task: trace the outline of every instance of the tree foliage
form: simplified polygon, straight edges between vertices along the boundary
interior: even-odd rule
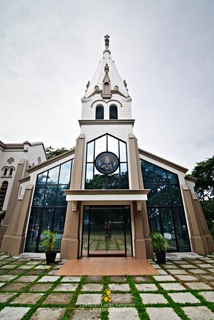
[[[198,179],[197,180],[195,187],[195,192],[198,197],[201,201],[201,203],[205,216],[208,226],[213,237],[214,237],[214,156],[204,161],[197,163],[195,167],[192,172],[192,176],[193,176]]]
[[[54,157],[64,153],[68,151],[70,151],[64,147],[55,149],[51,146],[48,147],[44,150],[46,151],[47,159],[49,159],[54,158]]]
[[[199,199],[203,201],[210,200],[214,200],[214,155],[213,157],[201,162],[197,163],[195,167],[192,172],[192,176],[193,176],[198,179],[197,180],[195,188],[195,192]]]

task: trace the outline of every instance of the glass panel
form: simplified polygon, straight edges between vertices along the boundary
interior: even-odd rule
[[[148,200],[147,202],[148,206],[158,206],[159,204],[158,196],[157,192],[157,188],[156,187],[152,185],[148,185],[147,188],[150,189]]]
[[[119,189],[120,185],[118,184],[120,183],[119,178],[119,170],[118,168],[115,172],[115,173],[112,174],[107,176],[108,181],[108,185],[107,188],[110,189]]]
[[[60,243],[64,226],[64,220],[67,204],[66,200],[66,196],[64,192],[69,186],[72,160],[50,170],[49,171],[48,184],[46,184],[47,175],[48,171],[38,175],[37,184],[35,191],[28,230],[28,233],[25,250],[33,252],[43,251],[41,244],[41,234],[43,230],[48,229],[52,230],[56,230],[61,235],[58,235],[57,248],[59,251],[60,247]],[[58,184],[59,173],[60,173],[60,177],[59,181],[65,184]],[[42,209],[39,210],[35,207],[39,207]]]
[[[62,184],[69,184],[70,180],[71,165],[71,161],[69,161],[61,165],[60,174],[59,183]]]
[[[126,174],[128,170],[127,165],[127,163],[121,163],[120,166],[120,170],[121,174]]]
[[[175,208],[173,211],[174,215],[175,225],[176,234],[177,238],[178,246],[179,251],[183,252],[190,251],[190,247],[189,240],[188,232],[184,212],[182,208]]]
[[[86,171],[86,180],[88,183],[88,180],[92,180],[93,178],[93,164],[87,164]]]
[[[96,189],[107,189],[107,180],[106,175],[99,174],[95,174],[94,176],[94,180],[93,183],[94,181],[93,188]]]
[[[40,174],[39,173],[37,180],[37,184],[45,184],[46,182],[47,177],[47,173],[48,171],[45,172]]]
[[[143,160],[141,160],[141,165],[143,176],[144,184],[145,188],[151,189],[148,195],[147,208],[148,208],[151,231],[157,231],[154,229],[158,228],[158,231],[163,233],[170,243],[171,247],[169,251],[190,251],[189,240],[186,226],[186,222],[178,177],[177,175],[162,168],[158,167]],[[155,218],[154,217],[154,213],[158,213],[156,212],[161,211],[161,215]],[[153,175],[154,168],[155,170],[156,176]]]
[[[116,105],[112,105],[111,107],[110,105],[110,112],[109,110],[110,113],[109,118],[112,119],[118,119],[118,113],[117,106]]]
[[[145,187],[148,183],[154,183],[156,182],[155,167],[155,166],[145,161],[142,161],[143,167],[143,175],[144,183]]]
[[[124,214],[123,207],[109,208],[99,207],[94,207],[90,209],[89,225],[90,223],[89,232],[89,255],[125,255],[125,249],[124,226]]]
[[[106,136],[104,136],[96,140],[95,141],[95,159],[96,157],[99,153],[100,153],[104,151],[106,151]]]
[[[179,184],[178,180],[178,176],[176,174],[169,172],[167,172],[167,175],[170,182],[170,184]]]
[[[117,155],[118,156],[119,156],[118,149],[118,140],[110,136],[108,136],[108,151],[110,151]]]
[[[41,224],[40,231],[38,247],[38,251],[43,251],[42,242],[43,239],[42,232],[47,229],[52,230],[53,230],[54,220],[54,215],[55,209],[44,209],[43,212]]]
[[[169,208],[162,208],[161,211],[162,222],[163,232],[164,237],[166,238],[170,246],[170,251],[177,251],[177,249],[175,233],[174,225],[172,215],[172,210]]]
[[[82,256],[88,256],[88,240],[89,232],[88,234],[89,230],[89,207],[84,207],[83,222],[83,227],[82,244]]]
[[[102,255],[106,254],[106,252],[107,248],[105,239],[106,235],[105,235],[107,231],[106,232],[105,222],[107,218],[106,217],[106,210],[105,210],[101,208],[91,208],[90,212],[89,223],[89,255],[97,255],[102,254]]]
[[[36,206],[42,206],[43,204],[44,197],[46,188],[44,187],[46,186],[41,186],[37,185],[36,188],[34,196],[33,205]]]
[[[120,189],[129,189],[128,173],[127,170],[126,172],[121,174],[120,177]]]
[[[29,224],[25,251],[28,252],[34,252],[36,251],[37,241],[39,235],[39,231],[41,215],[41,209],[37,208],[34,208],[31,213]]]
[[[125,207],[124,209],[125,215],[125,229],[126,245],[126,255],[129,257],[133,256],[132,255],[132,245],[131,228],[131,224],[130,209],[129,207]]]
[[[160,185],[157,187],[157,191],[159,200],[160,207],[162,205],[170,205],[171,203],[170,192],[170,188],[166,185]]]
[[[96,119],[104,119],[104,110],[103,106],[97,106],[96,109]]]
[[[66,212],[66,208],[61,208],[63,209],[56,209],[54,220],[54,223],[53,232],[56,233],[56,241],[55,250],[60,251],[62,237],[63,237],[64,228],[65,216]]]
[[[172,185],[170,186],[171,190],[170,189],[171,193],[171,200],[173,205],[182,205],[182,201],[181,196],[180,189],[178,185],[176,186],[177,185]]]
[[[155,170],[156,174],[156,178],[157,182],[163,182],[161,183],[167,182],[167,171],[159,167],[156,167]]]
[[[124,211],[123,207],[117,207],[115,208],[109,208],[108,211],[107,219],[105,223],[105,229],[107,226],[107,234],[104,235],[106,236],[107,254],[125,255],[125,233],[124,226],[125,228],[124,221]]]
[[[161,232],[160,217],[160,213],[159,208],[149,208],[148,211],[149,220],[150,224],[150,228],[151,232]]]
[[[120,160],[121,162],[125,162],[127,161],[126,150],[126,143],[125,143],[121,141],[119,142],[120,152]]]
[[[55,206],[56,204],[57,187],[56,185],[50,186],[49,185],[46,189],[45,199],[44,204],[46,206]]]
[[[87,162],[93,162],[94,160],[94,141],[93,141],[89,143],[88,142],[87,149]]]
[[[66,206],[66,194],[64,192],[65,189],[67,189],[67,185],[60,185],[58,186],[57,197],[56,206]]]
[[[87,189],[93,189],[93,164],[87,164],[86,168],[86,172],[85,187]]]
[[[82,256],[95,255],[113,255],[132,256],[132,241],[131,232],[130,211],[129,207],[118,206],[114,207],[89,207],[84,207],[83,224],[82,251]]]
[[[48,184],[57,184],[58,182],[59,170],[59,166],[58,166],[50,170],[49,171],[47,181]]]

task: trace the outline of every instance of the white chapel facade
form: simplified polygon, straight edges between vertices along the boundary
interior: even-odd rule
[[[152,231],[162,232],[170,244],[170,251],[177,252],[191,251],[201,254],[206,254],[214,250],[212,237],[209,233],[201,206],[194,193],[194,178],[186,176],[187,169],[140,149],[133,131],[134,123],[132,116],[131,101],[126,82],[121,79],[111,55],[109,47],[109,36],[105,36],[105,47],[102,58],[92,80],[87,84],[85,94],[82,100],[82,113],[79,121],[80,129],[80,134],[73,149],[59,156],[39,164],[27,170],[24,179],[19,179],[20,191],[10,221],[1,241],[1,250],[13,255],[23,252],[42,252],[41,241],[42,230],[49,229],[57,233],[57,248],[63,259],[77,259],[83,257],[98,256],[124,256],[140,258],[153,258],[153,250],[150,235]]]

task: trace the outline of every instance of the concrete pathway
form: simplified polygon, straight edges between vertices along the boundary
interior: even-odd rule
[[[0,257],[0,319],[7,320],[45,320],[49,319],[54,320],[94,320],[98,319],[107,320],[121,319],[162,320],[186,319],[195,320],[209,320],[214,319],[214,255],[204,257],[192,254],[168,254],[167,264],[159,266],[153,261],[149,261],[159,274],[155,275],[109,276],[96,275],[92,276],[61,276],[56,274],[65,261],[58,261],[56,265],[47,266],[43,255],[35,255],[23,254],[17,257],[11,257],[1,252]]]

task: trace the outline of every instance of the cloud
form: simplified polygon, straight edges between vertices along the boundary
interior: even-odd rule
[[[81,116],[81,102],[87,81],[91,79],[101,58],[104,47],[103,37],[106,33],[110,34],[110,49],[121,77],[127,81],[130,94],[133,99],[133,116],[136,120],[134,131],[138,139],[139,146],[184,166],[192,168],[196,162],[203,160],[212,154],[213,121],[214,116],[213,99],[214,69],[214,49],[213,38],[214,24],[212,14],[214,7],[214,2],[210,0],[205,1],[163,0],[153,2],[147,1],[109,0],[107,4],[102,1],[39,0],[35,1],[19,0],[0,1],[0,106],[1,112],[0,139],[4,142],[43,141],[45,146],[62,147],[73,147],[80,132],[78,122]]]

